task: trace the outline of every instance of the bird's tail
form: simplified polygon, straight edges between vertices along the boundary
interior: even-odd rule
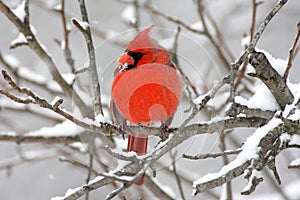
[[[143,134],[133,134],[135,135],[130,134],[129,133],[128,138],[127,152],[133,151],[137,153],[139,155],[145,155],[147,151],[148,140],[148,136]],[[136,183],[134,184],[138,185],[142,185],[144,181],[144,178],[145,174],[143,174],[139,181]]]

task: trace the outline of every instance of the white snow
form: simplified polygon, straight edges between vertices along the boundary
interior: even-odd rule
[[[165,146],[168,141],[172,139],[171,138],[175,135],[171,134],[170,134],[168,138],[169,139],[164,140],[166,141],[161,142],[156,146],[155,150],[157,150]]]
[[[0,135],[5,136],[3,135],[8,136],[14,136],[19,135],[19,134],[13,131],[0,131]]]
[[[290,145],[295,144],[300,144],[300,136],[295,134],[293,135],[292,136],[289,143]]]
[[[78,150],[79,150],[79,151],[84,153],[88,151],[88,145],[82,142],[75,142],[68,145],[70,146]]]
[[[85,30],[87,30],[88,26],[89,28],[89,23],[76,19],[78,18],[73,17],[73,18],[70,19],[73,20],[77,21],[81,28]]]
[[[208,94],[212,91],[208,91],[207,93],[201,95],[194,99],[193,100],[194,105],[195,104],[199,104],[202,103],[203,99],[208,95],[210,95]]]
[[[201,21],[197,21],[199,22],[196,22],[192,24],[191,25],[190,27],[194,29],[199,31],[203,31],[203,23]]]
[[[239,96],[236,96],[235,98],[235,102],[246,106],[249,108],[259,108],[263,110],[270,110],[274,111],[279,109],[279,106],[277,102],[272,94],[267,87],[263,84],[261,84],[257,89],[255,94],[248,100],[243,97]]]
[[[135,156],[140,159],[142,159],[148,156],[146,155],[137,155],[137,153],[133,151],[127,152],[122,150],[116,149],[113,150],[113,151],[118,154],[124,157],[129,157],[127,158]]]
[[[243,151],[237,155],[237,157],[233,161],[226,165],[221,168],[219,172],[215,173],[209,173],[193,182],[193,186],[195,189],[197,185],[210,181],[219,177],[225,176],[225,174],[237,167],[240,166],[247,161],[258,157],[257,153],[258,153],[259,149],[258,145],[259,145],[260,140],[270,131],[282,123],[281,119],[276,118],[272,118],[269,122],[269,123],[260,128],[259,128],[249,137],[248,137],[246,141],[242,147]]]
[[[251,37],[249,36],[251,35],[247,35],[243,37],[241,41],[241,44],[242,48],[245,48],[249,46]]]
[[[129,4],[129,6],[128,4],[122,12],[121,16],[123,20],[127,23],[132,25],[136,23],[136,13],[135,8],[133,4]]]
[[[22,34],[24,33],[19,33],[17,37],[18,38],[16,38],[11,42],[10,46],[15,46],[19,44],[27,44],[28,42],[24,35]]]
[[[111,120],[107,117],[101,114],[98,114],[95,118],[97,124],[104,123],[112,123]]]
[[[75,82],[76,75],[72,73],[65,73],[67,74],[62,74],[62,76],[69,85],[73,84],[74,80]]]
[[[247,100],[244,97],[238,96],[235,97],[235,101],[240,104],[248,106],[250,108],[259,108],[263,110],[271,110],[275,111],[280,109],[279,105],[270,91],[264,83],[260,82],[260,84],[256,86],[255,87],[255,91],[254,95]],[[275,70],[276,70],[282,77],[284,73],[287,65],[287,61],[277,58],[274,57],[269,53],[267,51],[256,48],[256,51],[264,53],[270,63]],[[291,84],[287,78],[287,83],[290,88],[292,93],[299,93],[299,88],[296,84]],[[255,74],[255,69],[249,64],[247,67],[247,72],[254,72]],[[293,117],[293,119],[299,119],[300,117],[300,112],[297,111]]]
[[[50,105],[51,104],[53,107],[54,105],[58,100],[63,99],[61,97],[57,96],[51,101]]]
[[[116,148],[120,150],[123,150],[127,148],[127,140],[124,140],[121,136],[119,137],[113,137],[114,143],[116,144]]]
[[[96,176],[96,177],[88,182],[88,185],[91,185],[99,181],[105,177],[101,176]]]
[[[281,76],[283,76],[286,69],[287,63],[287,61],[285,60],[281,60],[283,59],[273,57],[270,53],[264,50],[258,48],[256,48],[255,47],[256,51],[264,53],[271,65]]]
[[[74,188],[73,189],[69,188],[66,192],[64,196],[60,196],[52,197],[51,200],[62,200],[66,198],[68,196],[80,190],[81,188],[82,190],[82,186]]]
[[[12,9],[12,11],[23,23],[26,15],[25,8],[25,6],[26,0],[24,0],[14,9]]]
[[[257,171],[258,170],[253,170],[251,175],[248,181],[248,184],[244,187],[243,191],[248,191],[250,190],[252,185],[253,185],[253,179],[256,178],[260,178],[261,176],[261,172]]]
[[[65,50],[66,46],[66,42],[65,41],[61,41],[60,46],[61,49],[64,50]]]
[[[83,129],[72,122],[68,120],[65,121],[52,127],[44,127],[40,129],[26,133],[25,136],[41,136],[45,137],[62,136],[74,136],[81,132]]]
[[[62,9],[62,5],[63,4],[59,3],[53,7],[53,10],[61,11]]]
[[[290,141],[291,139],[291,135],[287,134],[289,133],[284,133],[282,134],[281,134],[279,138],[280,138],[281,145],[285,143]]]
[[[289,165],[292,166],[300,166],[300,158],[297,159],[292,161]]]
[[[121,180],[128,181],[134,181],[132,180],[136,177],[132,176],[127,176],[123,175],[125,176],[120,176],[116,175],[113,173],[103,173],[104,176],[113,177],[114,177]]]
[[[288,118],[288,119],[296,121],[300,119],[300,109],[299,111],[298,109],[294,111],[294,114],[290,115]]]

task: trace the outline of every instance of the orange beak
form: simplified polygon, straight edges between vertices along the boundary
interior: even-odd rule
[[[125,64],[132,65],[134,64],[134,62],[133,58],[126,53],[123,53],[119,59],[118,60],[119,63],[123,65]]]

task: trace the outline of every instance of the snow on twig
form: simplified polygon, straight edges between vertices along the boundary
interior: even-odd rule
[[[265,136],[276,127],[283,122],[277,118],[273,118],[269,123],[262,127],[257,129],[250,137],[248,137],[246,141],[242,147],[243,150],[238,155],[235,160],[226,165],[216,173],[210,173],[198,179],[193,182],[194,194],[196,194],[205,190],[221,185],[230,180],[243,173],[243,172],[250,164],[251,160],[259,158],[258,153],[260,149],[259,145],[262,138]],[[240,169],[242,166],[243,170]]]
[[[12,9],[12,11],[23,23],[27,14],[25,10],[25,7],[28,2],[28,0],[24,0],[14,9]]]
[[[83,31],[84,31],[88,30],[86,29],[89,28],[89,23],[84,21],[79,20],[75,17],[74,17],[72,18],[71,19],[72,23],[79,29]]]

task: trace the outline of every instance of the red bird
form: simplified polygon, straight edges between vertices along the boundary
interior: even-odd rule
[[[115,72],[115,76],[112,87],[111,112],[116,123],[126,126],[127,121],[131,124],[137,124],[148,125],[152,122],[160,121],[163,126],[168,126],[171,122],[179,103],[181,95],[181,81],[174,67],[171,62],[167,50],[151,40],[148,34],[154,26],[150,26],[135,37],[127,46],[124,52],[118,60],[120,65]],[[148,136],[141,134],[128,134],[128,142],[127,151],[133,151],[140,155],[146,154],[147,150]],[[143,185],[143,177],[135,184],[139,185]]]

